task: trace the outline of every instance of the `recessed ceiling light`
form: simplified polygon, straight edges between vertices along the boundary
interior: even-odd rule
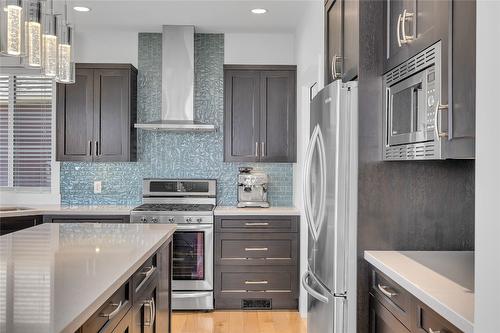
[[[255,14],[264,14],[268,11],[266,9],[262,8],[254,8],[256,9],[252,9],[251,12]]]
[[[74,10],[80,12],[89,12],[91,9],[88,7],[80,6],[77,6],[73,7]]]

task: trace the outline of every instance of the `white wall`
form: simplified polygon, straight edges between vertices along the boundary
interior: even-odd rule
[[[500,72],[498,65],[500,57],[500,48],[497,40],[500,35],[500,24],[497,17],[500,12],[500,2],[494,1],[478,0],[477,5],[477,28],[476,65],[477,69],[476,82],[476,159],[475,170],[476,174],[475,239],[475,306],[474,333],[487,333],[500,332],[500,241],[500,179],[500,141],[498,127],[500,123],[500,111],[498,101],[500,89],[498,83]]]
[[[224,38],[225,44],[224,64],[268,64],[291,65],[295,64],[294,34],[280,33],[226,33]]]
[[[225,63],[230,64],[295,64],[294,34],[280,33],[225,33]],[[77,29],[75,34],[76,48],[75,60],[78,62],[107,62],[130,63],[137,67],[138,57],[138,35],[139,31],[94,29],[80,30]]]
[[[295,45],[295,56],[297,67],[297,163],[294,167],[294,203],[301,211],[301,227],[300,244],[301,248],[300,261],[300,271],[301,277],[305,270],[307,263],[307,239],[308,229],[305,218],[304,213],[302,193],[302,163],[304,159],[306,147],[309,137],[309,89],[314,82],[318,82],[316,92],[323,88],[323,64],[324,58],[323,49],[323,1],[311,2],[309,9],[304,14],[303,18],[299,24],[296,32]],[[301,315],[305,317],[307,313],[307,294],[301,286],[300,303],[299,307]]]
[[[138,31],[116,30],[86,30],[84,31],[76,29],[75,38],[75,58],[76,62],[93,62],[97,63],[101,62],[130,63],[137,67],[138,59]]]

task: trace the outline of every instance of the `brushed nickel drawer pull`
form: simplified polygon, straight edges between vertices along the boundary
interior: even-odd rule
[[[108,314],[102,313],[99,315],[102,317],[107,317],[109,321],[110,320],[120,311],[123,304],[123,303],[121,300],[118,304],[114,303],[113,303],[108,304],[111,306],[115,306],[117,308]]]
[[[390,298],[397,296],[397,293],[389,290],[389,287],[384,285],[378,284],[377,286],[380,291],[386,296]]]
[[[245,248],[245,251],[268,251],[268,248],[266,247],[263,247],[259,248]]]
[[[142,271],[141,274],[143,274],[145,277],[145,279],[149,278],[151,274],[155,271],[156,267],[154,266],[149,267],[146,271]]]
[[[245,281],[245,284],[248,285],[265,284],[268,284],[268,281],[267,280],[259,281],[248,281],[249,280]]]
[[[267,226],[270,224],[267,222],[247,222],[246,221],[245,226]]]

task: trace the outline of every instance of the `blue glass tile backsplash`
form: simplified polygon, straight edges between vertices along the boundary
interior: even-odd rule
[[[209,133],[196,133],[190,132],[180,133],[138,130],[138,161],[130,163],[95,163],[65,162],[61,163],[61,204],[74,205],[103,205],[107,204],[128,205],[137,205],[141,203],[143,178],[203,178],[218,179],[218,205],[235,205],[237,201],[237,182],[238,166],[250,166],[268,173],[270,181],[268,198],[272,206],[291,206],[293,199],[293,164],[283,163],[223,163],[223,82],[224,38],[223,34],[195,34],[195,78],[194,99],[195,119],[218,126],[218,131]],[[139,33],[138,76],[138,121],[156,120],[160,118],[161,100],[161,33]],[[93,181],[102,180],[102,194],[93,194]]]

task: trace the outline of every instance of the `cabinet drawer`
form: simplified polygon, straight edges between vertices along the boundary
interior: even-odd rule
[[[378,301],[370,294],[370,332],[379,333],[410,333],[410,331],[388,310]]]
[[[132,281],[134,300],[135,301],[137,295],[141,293],[152,279],[156,276],[158,270],[157,263],[157,254],[152,255],[132,277]]]
[[[222,272],[221,277],[221,292],[250,291],[292,291],[292,272],[287,271],[277,272],[267,272],[263,271],[261,272]]]
[[[421,333],[438,333],[436,332],[445,333],[462,333],[462,331],[457,328],[421,302],[417,300],[416,303],[416,310],[417,314],[416,319],[416,332]]]
[[[218,233],[216,236],[216,264],[225,265],[296,265],[298,256],[298,234],[294,233],[269,233],[265,234],[257,233]]]
[[[116,326],[131,307],[130,289],[131,287],[130,282],[127,282],[119,288],[87,321],[81,328],[81,333],[90,333],[111,331]]]
[[[298,217],[294,216],[267,216],[237,217],[218,217],[216,223],[216,231],[221,232],[298,232]]]
[[[411,310],[411,295],[400,286],[377,270],[372,270],[372,279],[371,286],[372,294],[400,321],[407,327],[410,327]]]

